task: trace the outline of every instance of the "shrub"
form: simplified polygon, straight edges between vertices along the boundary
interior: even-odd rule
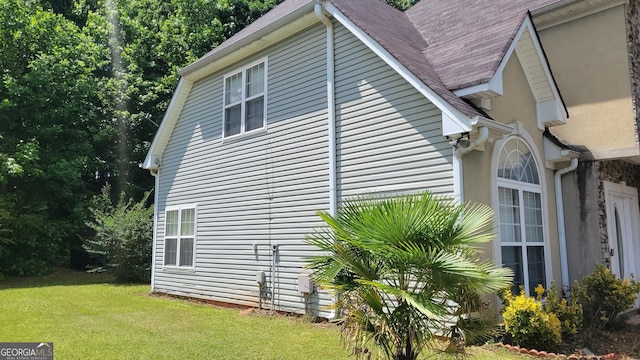
[[[582,328],[583,320],[583,312],[581,304],[578,303],[573,296],[571,301],[563,297],[560,297],[553,283],[552,285],[546,292],[546,301],[543,306],[544,310],[548,313],[554,314],[558,319],[560,321],[562,338],[565,339],[569,338],[574,335]]]
[[[550,350],[558,346],[561,342],[561,324],[557,317],[552,313],[546,313],[543,308],[542,303],[531,297],[526,296],[523,289],[521,287],[521,295],[515,296],[507,289],[502,295],[506,304],[502,314],[504,323],[505,331],[510,334],[513,340],[514,344],[528,348],[534,348]]]
[[[112,270],[118,282],[149,282],[151,269],[152,235],[153,224],[152,219],[154,209],[146,206],[149,194],[148,191],[140,202],[135,203],[130,199],[125,202],[124,193],[121,194],[118,203],[114,205],[110,197],[110,186],[106,185],[102,190],[102,194],[94,198],[90,209],[95,219],[86,224],[96,232],[94,238],[86,240],[84,247],[90,253],[98,257],[102,265],[93,270]]]
[[[597,265],[594,273],[585,276],[580,283],[576,282],[573,289],[572,294],[578,303],[582,306],[584,314],[584,326],[593,329],[600,329],[609,328],[621,322],[621,314],[632,306],[637,299],[637,295],[640,290],[640,284],[632,279],[620,279],[607,268],[602,265]]]

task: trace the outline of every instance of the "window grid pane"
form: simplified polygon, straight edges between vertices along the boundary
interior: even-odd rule
[[[176,265],[177,247],[177,239],[173,238],[171,239],[165,239],[164,265]]]
[[[262,63],[247,69],[246,74],[246,97],[249,98],[258,95],[262,94],[264,91],[264,63]]]
[[[527,262],[528,266],[529,288],[529,294],[533,294],[535,293],[534,289],[536,288],[538,284],[542,284],[546,288],[546,281],[544,252],[544,248],[541,246],[527,246]]]
[[[182,238],[180,242],[180,266],[193,266],[193,250],[194,242],[193,238]]]
[[[237,105],[232,107],[225,109],[225,136],[229,136],[239,134],[241,131],[241,105]]]
[[[539,193],[523,191],[523,205],[525,216],[525,220],[526,242],[543,242],[544,240],[543,234],[542,213],[541,197]]]
[[[195,209],[183,209],[181,216],[181,235],[194,235],[195,213]]]
[[[501,242],[521,242],[521,228],[519,203],[518,190],[499,187],[498,192],[499,200],[500,234]]]
[[[502,258],[503,266],[513,269],[514,276],[512,290],[511,288],[513,294],[519,294],[519,286],[524,285],[523,278],[522,250],[520,246],[503,246],[501,250],[502,250]]]
[[[248,101],[246,105],[246,116],[245,131],[249,131],[257,129],[262,128],[264,124],[264,98],[260,97],[255,99]]]
[[[242,101],[242,73],[237,73],[225,79],[225,105],[228,105]]]
[[[166,216],[165,235],[168,236],[177,236],[178,232],[178,212],[177,210],[175,211],[168,211],[166,212]]]

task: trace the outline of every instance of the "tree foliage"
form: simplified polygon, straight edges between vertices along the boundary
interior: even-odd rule
[[[497,268],[491,263],[478,261],[476,245],[492,240],[493,235],[489,230],[493,218],[489,207],[460,205],[449,199],[426,193],[388,198],[360,197],[344,201],[335,217],[325,212],[317,212],[328,226],[308,235],[307,242],[321,249],[323,254],[312,258],[309,265],[318,283],[332,291],[338,299],[337,305],[346,312],[340,320],[345,340],[360,352],[377,350],[388,359],[414,359],[432,342],[434,332],[446,331],[445,321],[457,308],[450,300],[459,299],[461,290],[476,294],[494,291],[510,285],[511,275],[508,269]]]
[[[86,223],[90,216],[89,201],[105,182],[113,183],[117,193],[124,191],[132,198],[140,199],[153,183],[152,177],[136,165],[142,161],[167,107],[178,80],[177,70],[198,58],[274,6],[280,1],[215,0],[0,0],[0,274],[22,275],[43,273],[54,267],[69,263],[70,253],[81,253],[81,242],[89,233]]]

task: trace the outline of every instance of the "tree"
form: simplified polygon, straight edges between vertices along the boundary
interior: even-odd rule
[[[336,305],[344,310],[345,314],[340,320],[343,338],[360,352],[376,349],[388,358],[399,360],[414,359],[430,344],[435,330],[442,330],[443,319],[455,310],[450,301],[460,295],[460,289],[474,293],[486,293],[510,286],[512,276],[509,269],[498,268],[490,262],[479,262],[475,246],[494,238],[490,230],[492,215],[489,207],[460,205],[449,199],[425,192],[421,194],[384,198],[365,196],[345,200],[335,217],[321,210],[318,214],[328,226],[311,233],[307,238],[307,242],[318,247],[323,253],[310,259],[309,268],[313,270],[316,281],[333,292],[338,300]]]
[[[105,65],[105,51],[88,37],[71,21],[47,11],[32,3],[18,0],[1,0],[0,5],[0,67],[2,74],[0,85],[0,132],[4,136],[0,143],[0,150],[10,171],[3,171],[0,189],[0,273],[21,275],[42,273],[68,262],[70,245],[78,241],[77,234],[82,231],[86,208],[82,205],[89,195],[86,185],[93,178],[93,170],[99,150],[95,148],[93,135],[99,126],[100,104],[96,89],[100,89],[102,78],[96,75],[98,70]]]

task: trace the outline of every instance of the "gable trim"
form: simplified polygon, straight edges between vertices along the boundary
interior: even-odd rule
[[[167,145],[172,132],[182,110],[193,85],[193,81],[187,80],[182,76],[171,100],[164,117],[156,134],[145,159],[142,164],[142,168],[152,170],[157,170],[161,163],[162,154]]]
[[[472,99],[477,98],[483,98],[503,95],[503,72],[511,56],[515,53],[520,60],[523,71],[537,103],[537,110],[538,128],[542,130],[546,126],[552,126],[565,123],[568,113],[566,107],[559,91],[537,33],[529,13],[524,20],[510,44],[494,75],[488,82],[454,91],[455,95]],[[535,86],[531,69],[533,65],[538,65],[542,68],[547,85],[552,95],[551,99],[541,97]],[[525,48],[526,44],[522,42],[530,39],[535,56],[526,53]]]
[[[434,91],[426,85],[369,35],[354,23],[329,2],[325,2],[324,6],[327,12],[362,42],[380,58],[431,102],[442,111],[442,115],[443,135],[449,135],[462,133],[471,131],[474,124],[478,122],[478,117],[469,118],[450,104]]]

